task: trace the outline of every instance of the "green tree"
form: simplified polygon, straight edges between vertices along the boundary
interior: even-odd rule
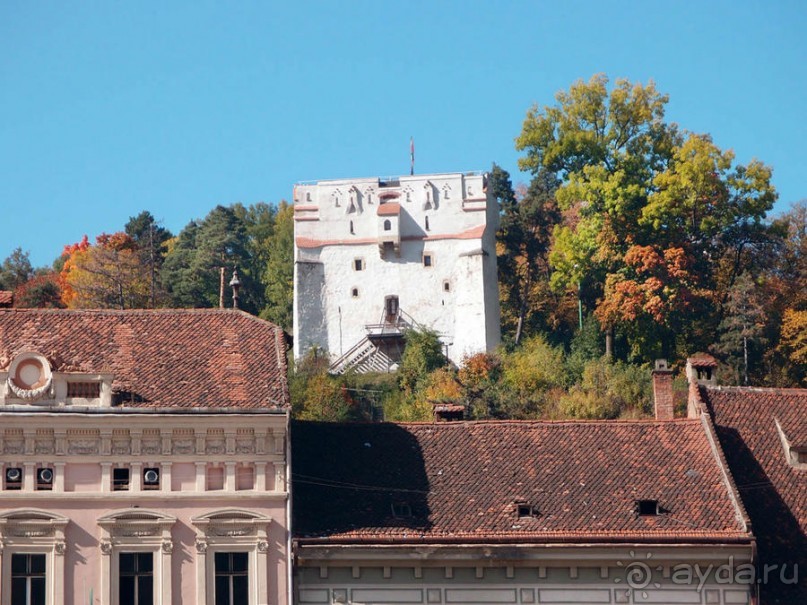
[[[29,253],[18,247],[0,264],[0,290],[13,290],[25,283],[34,277],[34,270],[30,261]]]
[[[399,369],[399,383],[404,393],[408,396],[414,393],[422,380],[431,372],[447,364],[447,360],[443,352],[443,347],[439,340],[437,333],[428,329],[409,329],[405,335],[406,343]]]
[[[242,286],[239,297],[239,307],[251,313],[257,313],[259,304],[263,297],[260,285],[251,273],[252,261],[246,227],[233,208],[218,205],[202,221],[191,221],[169,247],[161,273],[163,284],[169,297],[170,305],[178,307],[215,307],[219,305],[220,283],[220,269],[225,268],[225,284],[229,283],[231,272],[237,268]],[[228,299],[224,306],[230,306]]]
[[[769,168],[756,160],[746,165],[735,164],[733,155],[716,147],[708,136],[679,132],[677,125],[665,121],[666,95],[659,94],[652,82],[644,86],[619,79],[609,91],[607,77],[599,75],[557,94],[556,105],[530,109],[515,147],[526,152],[519,165],[536,173],[549,170],[562,180],[556,196],[565,220],[555,230],[551,257],[553,287],[571,289],[582,283],[607,334],[615,328],[626,334],[634,357],[646,359],[660,353],[674,357],[682,334],[689,340],[708,337],[716,329],[729,288],[743,271],[748,249],[766,237],[765,215],[776,199]],[[606,354],[612,352],[612,338],[607,339]],[[640,335],[653,332],[654,338],[641,340]]]
[[[293,206],[282,200],[275,214],[273,232],[265,247],[267,259],[263,275],[266,305],[261,313],[261,317],[274,322],[288,332],[293,330],[293,278],[294,256],[294,231]]]
[[[501,226],[498,234],[500,283],[505,328],[512,324],[515,345],[519,343],[525,330],[525,322],[540,315],[545,317],[553,313],[559,303],[548,288],[550,273],[548,258],[553,228],[561,220],[555,197],[558,181],[552,173],[540,170],[532,180],[529,187],[521,199],[517,199],[512,190],[507,172],[494,165],[489,183],[493,182],[495,195],[499,196],[501,208]],[[544,321],[541,327],[545,328],[550,322]]]
[[[173,237],[170,231],[161,226],[149,211],[143,211],[134,217],[130,217],[124,228],[125,233],[131,238],[134,243],[141,263],[148,268],[149,281],[149,289],[148,306],[152,308],[158,307],[164,298],[164,294],[160,280],[160,273],[167,249],[167,243]]]
[[[719,326],[719,337],[715,349],[735,372],[736,381],[748,386],[749,382],[749,367],[761,358],[765,343],[763,338],[766,316],[762,293],[750,275],[746,273],[741,276],[730,290],[723,319]]]

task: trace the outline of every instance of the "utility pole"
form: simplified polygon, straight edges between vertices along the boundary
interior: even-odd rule
[[[222,265],[220,268],[220,289],[219,304],[219,308],[224,309],[224,300],[225,278],[225,269]]]

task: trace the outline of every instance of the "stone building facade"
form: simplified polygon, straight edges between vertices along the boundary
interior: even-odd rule
[[[406,327],[426,326],[439,334],[449,358],[458,363],[464,355],[490,350],[499,343],[500,335],[495,241],[499,207],[487,189],[486,175],[478,173],[453,173],[379,178],[335,180],[296,185],[294,193],[295,249],[294,290],[294,356],[298,359],[314,346],[329,353],[337,371],[349,367],[382,369],[395,361],[401,334]]]
[[[237,311],[122,311],[0,310],[0,605],[46,605],[211,604],[278,605],[288,603],[287,458],[288,397],[283,333],[279,328]]]

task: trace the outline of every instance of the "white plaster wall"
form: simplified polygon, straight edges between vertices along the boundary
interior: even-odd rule
[[[377,179],[323,182],[295,187],[295,358],[299,358],[314,345],[327,350],[333,359],[345,353],[367,334],[365,326],[382,322],[385,297],[398,295],[401,310],[420,324],[436,330],[447,345],[450,359],[458,363],[464,355],[494,348],[499,342],[499,316],[495,253],[495,232],[498,225],[498,209],[483,189],[483,175],[448,174],[401,177],[395,187],[381,187]],[[382,258],[377,245],[382,222],[376,214],[380,205],[379,194],[394,191],[399,196],[388,201],[399,203],[402,211],[396,225],[401,238],[399,256],[389,252]],[[423,253],[432,254],[432,267],[423,266]],[[354,259],[363,259],[364,270],[355,271]],[[353,288],[358,288],[358,297],[351,296]],[[449,283],[450,291],[444,291],[444,281]]]

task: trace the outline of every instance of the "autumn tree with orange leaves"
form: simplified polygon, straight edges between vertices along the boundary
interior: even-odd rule
[[[90,244],[86,235],[80,242],[65,247],[63,256],[64,262],[60,275],[60,282],[62,290],[62,302],[69,308],[144,308],[148,306],[150,295],[150,274],[148,266],[141,262],[138,249],[133,239],[125,233],[120,232],[112,234],[102,234],[97,237],[94,245]]]

